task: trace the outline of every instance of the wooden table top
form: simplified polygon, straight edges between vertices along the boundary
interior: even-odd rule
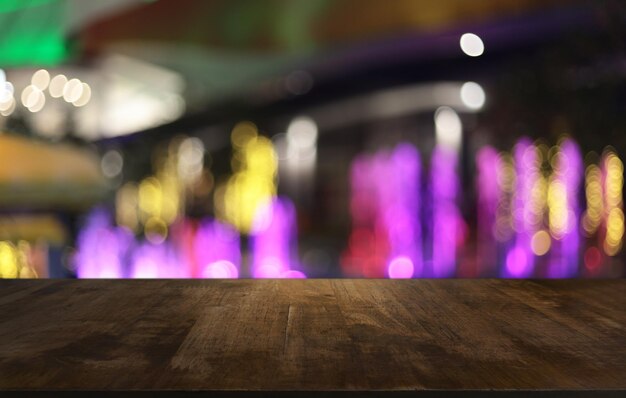
[[[488,279],[476,280],[316,280],[71,280],[0,281],[0,390],[142,390],[361,391],[370,390],[426,392],[436,390],[493,390],[566,391],[605,390],[614,395],[626,393],[626,280],[562,280],[524,281]]]

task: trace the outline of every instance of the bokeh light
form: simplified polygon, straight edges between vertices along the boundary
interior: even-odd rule
[[[124,161],[122,155],[119,151],[113,150],[108,150],[103,156],[101,162],[101,167],[103,174],[107,177],[112,178],[118,176],[122,172]]]
[[[450,107],[445,106],[437,109],[435,114],[436,138],[438,145],[458,151],[460,147],[462,139],[462,126],[461,121],[457,113]]]
[[[534,254],[538,256],[542,256],[546,254],[550,250],[551,244],[551,238],[548,232],[542,230],[537,232],[532,236],[531,243],[531,248]]]
[[[202,274],[202,278],[217,279],[235,279],[239,276],[237,267],[232,263],[228,261],[224,260],[220,260],[209,264],[203,269]]]
[[[216,190],[215,210],[218,217],[236,226],[239,231],[246,233],[250,232],[254,218],[259,207],[268,203],[276,194],[276,180],[278,167],[277,158],[271,140],[266,137],[257,135],[256,127],[252,123],[244,122],[235,126],[231,135],[234,150],[233,157],[234,173],[223,188]]]
[[[48,86],[50,82],[50,75],[48,71],[44,69],[40,69],[34,73],[31,80],[31,84],[40,90],[44,90],[49,87]]]
[[[296,216],[295,208],[292,202],[286,198],[278,197],[260,205],[255,215],[254,226],[251,231],[252,275],[257,278],[281,278],[291,270],[296,270],[300,267],[297,255],[297,239]]]
[[[486,100],[486,95],[482,87],[478,83],[474,82],[467,82],[462,85],[460,93],[461,99],[464,105],[471,109],[477,110],[483,108]]]
[[[120,278],[145,277],[234,278],[263,277],[518,278],[623,277],[626,273],[623,246],[626,224],[623,199],[625,139],[621,110],[622,50],[611,38],[622,37],[621,27],[603,17],[622,15],[600,4],[558,5],[519,2],[417,5],[362,5],[357,19],[344,6],[324,1],[317,5],[272,3],[271,17],[243,2],[176,7],[173,2],[147,2],[134,6],[83,7],[67,16],[64,7],[22,7],[0,42],[0,48],[0,152],[0,277],[40,277]],[[205,21],[186,34],[186,21]]]
[[[64,86],[63,91],[63,99],[67,102],[71,103],[80,99],[83,93],[84,88],[82,83],[78,78],[73,78],[68,81]]]
[[[483,54],[484,50],[484,44],[482,40],[478,35],[471,33],[466,33],[461,36],[460,41],[460,45],[463,52],[467,55],[473,57],[477,57]]]
[[[604,178],[604,213],[605,219],[604,223],[606,235],[603,244],[603,248],[605,253],[610,256],[614,256],[621,250],[624,233],[624,227],[623,198],[624,168],[622,162],[613,151],[609,150],[603,154],[602,165],[602,170]]]
[[[393,279],[412,278],[414,271],[414,265],[410,258],[401,256],[402,257],[397,257],[391,260],[388,267],[388,276]]]
[[[63,96],[65,87],[68,81],[67,76],[60,74],[53,77],[50,81],[48,88],[50,95],[54,98],[59,98]]]

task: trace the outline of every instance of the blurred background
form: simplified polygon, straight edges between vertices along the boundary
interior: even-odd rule
[[[386,1],[362,0],[106,0],[0,0],[0,278],[109,278],[496,277],[527,278],[624,277],[623,155],[626,151],[626,8],[622,1],[504,0],[408,0]]]

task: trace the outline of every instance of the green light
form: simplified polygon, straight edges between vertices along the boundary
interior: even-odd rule
[[[3,40],[0,44],[0,64],[4,66],[17,66],[32,65],[53,66],[63,61],[67,55],[64,38],[59,35],[51,33],[44,35],[30,35],[22,33],[18,36],[14,37],[9,40]]]
[[[12,12],[34,7],[53,2],[56,2],[56,0],[0,0],[0,13]]]
[[[58,1],[46,0],[23,1],[13,0],[0,0],[0,67],[41,66],[52,66],[57,65],[66,59],[68,54],[63,28],[64,14],[64,7]],[[7,10],[13,10],[13,12],[3,12]]]

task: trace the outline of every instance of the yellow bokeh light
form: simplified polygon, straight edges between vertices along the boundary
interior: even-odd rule
[[[19,241],[16,245],[9,241],[0,241],[0,278],[37,278],[37,274],[33,268],[31,261],[31,244],[25,241]]]
[[[567,231],[568,218],[567,197],[567,192],[564,184],[558,180],[554,179],[549,185],[547,197],[547,201],[549,210],[548,212],[549,228],[552,235],[553,236],[558,239]]]
[[[496,211],[496,222],[493,231],[494,236],[499,242],[504,242],[510,239],[513,235],[513,219],[511,216],[512,201],[514,196],[514,192],[516,180],[516,173],[512,156],[505,152],[499,153],[497,171],[497,181],[500,188],[503,193],[498,200],[498,205]]]
[[[608,149],[603,156],[604,187],[604,201],[603,205],[604,209],[606,233],[603,244],[603,248],[606,254],[610,256],[614,256],[621,250],[624,233],[624,214],[622,209],[623,183],[623,174],[624,170],[623,163],[615,153]],[[588,215],[596,217],[598,212],[588,212]],[[597,200],[602,199],[594,197],[592,200],[592,204]]]
[[[126,183],[118,190],[116,198],[116,220],[119,225],[123,225],[136,232],[151,230],[157,225],[159,230],[166,230],[163,235],[167,235],[167,227],[175,222],[184,214],[184,207],[188,194],[193,194],[201,183],[199,187],[202,194],[207,195],[213,187],[212,174],[204,168],[205,153],[202,141],[197,138],[181,136],[176,136],[165,146],[161,146],[158,151],[154,154],[153,161],[154,174],[143,179],[137,184],[130,182]],[[158,225],[153,221],[158,219]],[[165,225],[163,229],[161,223]]]
[[[549,234],[545,230],[540,230],[535,233],[532,237],[531,242],[531,248],[534,254],[538,256],[542,256],[546,254],[550,250],[551,244],[551,238]]]
[[[168,234],[168,227],[166,223],[162,220],[155,217],[150,217],[146,222],[144,228],[144,233],[146,237],[150,242],[155,243],[160,243],[166,239]]]
[[[119,189],[116,194],[116,221],[118,225],[124,226],[136,232],[139,224],[139,218],[137,209],[138,203],[138,189],[135,183],[128,182]]]
[[[1,241],[0,244],[0,278],[17,278],[19,274],[18,263],[17,255],[15,246],[10,242]]]
[[[159,217],[162,203],[162,190],[160,181],[154,177],[149,177],[140,182],[139,186],[138,203],[140,208],[144,214],[143,218],[147,219],[153,216]]]
[[[603,210],[603,193],[602,188],[601,173],[600,169],[597,165],[591,164],[586,168],[585,177],[585,195],[587,204],[587,208],[582,219],[582,226],[587,235],[590,236],[596,232],[601,223]]]
[[[169,160],[166,168],[156,175],[161,185],[161,197],[159,213],[153,214],[153,216],[162,218],[167,224],[173,223],[177,218],[180,212],[180,206],[182,194],[182,186],[176,171],[176,166]]]
[[[266,202],[276,195],[276,179],[278,163],[271,140],[266,137],[256,135],[256,127],[248,122],[243,122],[234,127],[232,138],[234,150],[232,165],[235,174],[231,176],[224,186],[217,187],[215,195],[215,211],[218,217],[230,223],[242,232],[249,232],[251,228],[256,212],[260,205]]]
[[[251,122],[244,121],[237,124],[233,129],[231,135],[231,139],[233,147],[240,149],[245,147],[249,142],[251,140],[257,137],[258,133],[257,127]]]

